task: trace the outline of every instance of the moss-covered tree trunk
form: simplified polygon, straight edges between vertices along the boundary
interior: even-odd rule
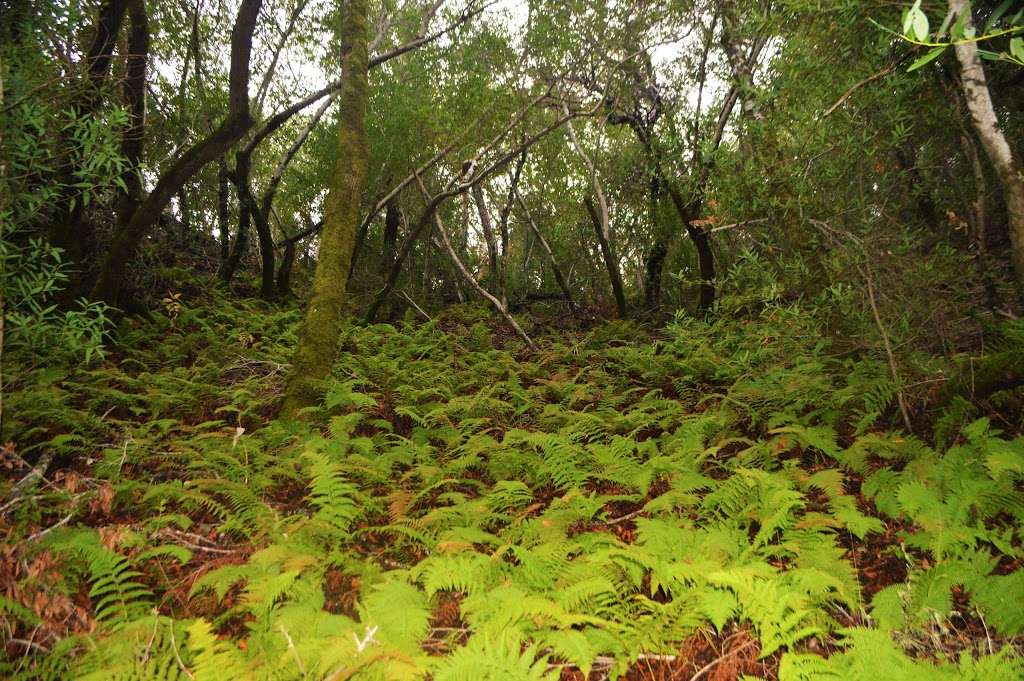
[[[366,114],[368,95],[368,59],[367,0],[348,0],[341,31],[343,84],[339,99],[339,155],[325,207],[321,241],[311,295],[288,382],[282,409],[282,416],[292,417],[301,409],[315,403],[318,396],[317,384],[329,375],[341,336],[347,277],[358,227],[361,197],[366,183],[369,153],[366,126]]]

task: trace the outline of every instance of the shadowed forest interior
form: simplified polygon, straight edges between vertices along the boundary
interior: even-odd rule
[[[1023,680],[1024,668],[1024,0],[0,0],[0,678],[18,680],[219,681],[454,681]]]

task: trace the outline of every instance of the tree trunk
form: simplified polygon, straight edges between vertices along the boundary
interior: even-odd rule
[[[512,316],[505,305],[496,297],[481,286],[458,257],[452,246],[439,214],[435,211],[433,215],[435,224],[443,244],[453,264],[469,285],[493,306],[531,350],[537,351],[538,349],[534,342]],[[420,180],[420,188],[425,198],[430,196]]]
[[[225,269],[230,255],[229,200],[229,179],[227,165],[222,157],[219,162],[218,177],[218,223],[220,247],[220,263],[219,268],[222,273]]]
[[[145,0],[129,0],[128,10],[131,26],[127,41],[128,53],[123,91],[129,114],[129,124],[122,135],[121,144],[121,153],[127,164],[122,176],[126,190],[119,195],[116,208],[118,226],[125,226],[142,199],[143,191],[140,166],[143,156],[145,132],[147,64],[150,38]]]
[[[248,102],[249,64],[252,36],[263,0],[242,0],[232,32],[229,78],[229,114],[215,131],[182,154],[160,177],[151,193],[141,202],[126,225],[116,231],[92,294],[93,298],[116,306],[125,281],[127,268],[143,239],[152,229],[174,195],[204,166],[222,155],[245,134],[251,124]]]
[[[488,252],[488,267],[487,280],[496,283],[500,281],[498,251],[490,215],[481,185],[476,185],[470,190],[479,215],[481,228]]]
[[[95,113],[103,103],[103,89],[108,79],[114,50],[121,30],[127,6],[126,0],[106,0],[99,6],[93,40],[83,60],[88,72],[88,84],[83,95],[74,102],[73,107],[76,117],[83,117]],[[64,251],[64,259],[74,270],[78,270],[84,260],[88,246],[93,243],[93,228],[85,222],[84,202],[78,196],[78,189],[73,186],[77,180],[76,173],[84,159],[73,152],[70,159],[62,166],[59,175],[63,187],[61,199],[57,202],[60,212],[51,227],[49,237],[52,244]],[[77,276],[67,291],[72,296],[83,284]],[[78,146],[69,139],[65,146],[73,150]]]
[[[528,223],[536,238],[545,252],[552,266],[553,274],[559,287],[563,293],[565,299],[574,311],[576,307],[575,301],[551,248],[533,219],[523,197],[515,190],[516,196],[523,210]]]
[[[618,312],[619,318],[626,318],[627,314],[625,297],[619,267],[612,250],[609,219],[607,202],[594,164],[581,145],[576,135],[574,127],[570,120],[567,124],[567,130],[570,142],[587,167],[591,186],[600,206],[600,213],[595,207],[591,199],[587,196],[584,202],[596,231],[602,255],[609,277]],[[563,103],[563,112],[568,116],[567,104]]]
[[[517,162],[511,178],[507,197],[504,205],[499,215],[499,233],[501,241],[501,246],[499,258],[499,282],[498,286],[502,305],[508,308],[507,291],[509,237],[508,223],[515,194],[527,157],[528,150],[524,149]]]
[[[714,256],[710,246],[709,233],[702,228],[693,226],[692,222],[697,219],[703,199],[703,187],[697,197],[693,199],[688,203],[683,200],[678,190],[671,184],[667,184],[667,190],[678,215],[696,249],[701,282],[697,309],[698,313],[707,313],[713,305],[715,298],[715,290],[714,281],[715,277]]]
[[[383,236],[383,241],[381,267],[381,272],[387,272],[391,266],[394,260],[398,234],[401,219],[396,196],[387,203]]]
[[[278,294],[283,297],[292,295],[290,281],[296,253],[296,245],[305,238],[319,232],[323,224],[323,220],[312,225],[302,232],[287,238],[283,241],[284,249],[281,264],[277,273],[276,285]]]
[[[960,67],[960,80],[975,129],[986,153],[1002,185],[1007,208],[1012,261],[1019,286],[1024,288],[1024,177],[1019,160],[1014,157],[996,114],[976,44],[972,40],[955,45],[955,51]],[[973,26],[969,0],[949,0],[950,13],[965,16],[965,29]]]
[[[230,250],[230,254],[219,274],[221,279],[225,283],[230,283],[247,251],[248,247],[252,216],[252,195],[243,187],[247,185],[240,180],[239,168],[236,164],[236,169],[228,174],[235,188],[238,201],[238,224],[235,238]],[[244,167],[247,162],[239,155],[237,163],[242,164],[243,177],[248,177],[248,169]]]
[[[185,247],[188,243],[191,232],[191,219],[192,211],[188,193],[187,187],[183,187],[177,192],[178,208],[180,213],[178,222],[179,234],[177,235],[179,244]]]
[[[649,179],[649,221],[654,237],[654,241],[645,261],[643,288],[645,301],[645,308],[649,311],[653,311],[659,308],[661,303],[662,285],[664,263],[668,253],[670,235],[661,223],[659,207],[662,196],[659,168],[660,165],[652,152],[651,145],[647,143],[648,154],[652,157],[655,167]]]
[[[590,197],[586,197],[584,202],[595,229],[606,269],[608,273],[619,317],[625,319],[627,314],[626,302],[619,268],[608,237],[607,220],[607,214],[599,215]]]
[[[715,277],[714,256],[710,246],[710,242],[708,232],[701,228],[697,228],[687,223],[686,229],[696,249],[701,280],[700,291],[697,309],[698,313],[705,314],[712,308],[715,298],[715,290],[714,281]]]
[[[247,186],[246,193],[250,196],[252,217],[256,227],[261,257],[261,285],[260,296],[265,300],[273,300],[275,293],[274,275],[275,267],[274,241],[269,221],[269,211],[265,212],[257,205],[252,197],[251,187]]]
[[[347,276],[359,223],[361,198],[367,181],[369,149],[366,125],[366,112],[368,100],[368,61],[367,0],[348,0],[341,30],[342,71],[345,75],[340,95],[339,134],[339,155],[324,212],[325,217],[313,286],[284,398],[282,413],[286,418],[295,417],[302,408],[314,405],[319,399],[319,385],[329,374],[335,358],[342,331]]]
[[[659,238],[654,242],[645,262],[645,273],[644,286],[645,308],[650,311],[657,310],[661,305],[662,280],[664,265],[668,252],[668,245],[664,239]]]

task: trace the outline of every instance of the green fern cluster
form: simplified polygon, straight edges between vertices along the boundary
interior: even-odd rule
[[[781,679],[884,678],[1016,678],[1022,665],[1010,642],[1024,631],[1021,572],[1004,569],[1020,559],[1024,441],[1005,438],[983,421],[966,428],[955,447],[939,451],[912,437],[873,429],[891,406],[895,387],[869,359],[855,364],[829,357],[811,340],[814,328],[797,315],[777,310],[741,336],[710,342],[707,324],[679,320],[666,340],[645,342],[636,327],[615,323],[582,337],[548,338],[536,355],[494,349],[476,320],[462,334],[443,331],[440,323],[353,328],[311,425],[273,422],[257,430],[240,425],[259,408],[258,378],[224,378],[212,401],[231,419],[184,420],[207,396],[188,387],[227,355],[223,329],[238,319],[222,312],[179,317],[175,328],[195,329],[211,345],[198,351],[197,374],[181,375],[167,364],[182,359],[139,354],[140,372],[116,383],[106,375],[79,379],[85,404],[117,386],[124,439],[94,463],[95,475],[113,487],[113,511],[129,509],[138,522],[110,549],[90,529],[54,530],[42,544],[68,559],[67,590],[85,583],[98,627],[65,640],[30,672],[40,678],[195,679],[551,679],[566,665],[619,678],[643,655],[674,654],[689,637],[746,629],[755,638],[760,659],[781,661]],[[914,659],[898,643],[956,615],[958,588],[999,639],[990,654],[937,661]],[[897,535],[908,576],[865,599],[862,569],[852,548],[885,534]],[[134,414],[131,406],[149,405],[141,364],[154,376],[151,385],[179,386],[185,393]],[[189,576],[187,597],[174,583],[163,575],[170,566]],[[842,647],[827,659],[809,652],[811,643]],[[273,361],[277,349],[253,352],[251,361]]]

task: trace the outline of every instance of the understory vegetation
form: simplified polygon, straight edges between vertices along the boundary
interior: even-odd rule
[[[5,430],[33,445],[4,449],[4,466],[24,474],[33,452],[53,452],[54,464],[15,505],[5,504],[1,610],[8,640],[24,642],[24,653],[6,659],[0,674],[11,679],[468,679],[729,678],[1018,679],[1024,672],[1024,581],[1022,541],[1024,456],[1018,392],[1004,391],[971,408],[965,401],[943,411],[930,438],[877,426],[895,415],[896,388],[881,359],[836,350],[806,307],[771,304],[752,316],[708,322],[680,316],[659,332],[618,321],[548,332],[536,321],[538,352],[532,353],[477,306],[454,307],[430,322],[350,326],[322,400],[302,421],[270,421],[299,319],[297,311],[228,300],[219,295],[192,303],[176,298],[148,321],[125,320],[107,357],[79,367],[42,362],[20,365],[7,388]],[[1024,326],[1013,321],[989,330],[995,361],[1024,349]]]
[[[1024,681],[1024,48],[1023,0],[0,0],[0,681]]]

